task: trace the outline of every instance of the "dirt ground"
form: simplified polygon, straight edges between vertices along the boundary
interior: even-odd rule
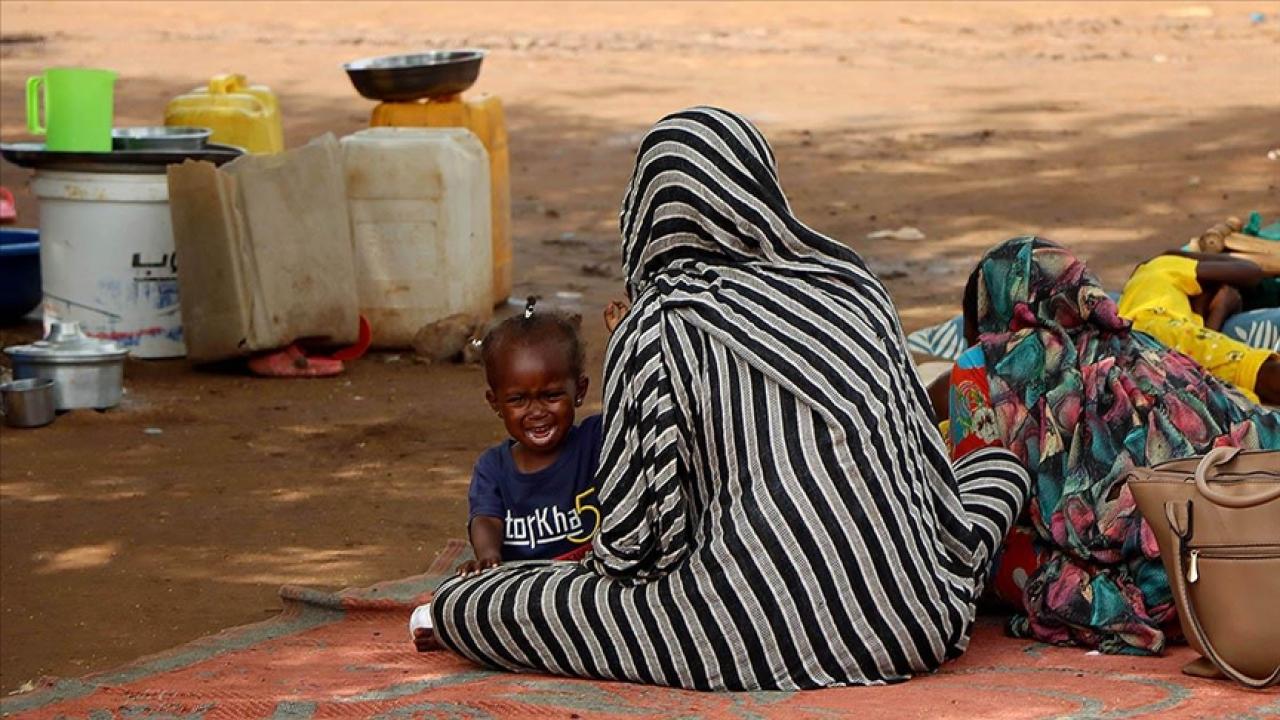
[[[755,119],[775,147],[785,188],[799,217],[854,247],[885,277],[908,331],[953,314],[965,275],[981,249],[1016,233],[1046,233],[1085,254],[1107,284],[1116,288],[1135,263],[1234,213],[1280,210],[1280,164],[1266,155],[1280,144],[1280,3],[765,5],[354,4],[6,3],[0,3],[0,133],[7,142],[25,138],[23,90],[26,77],[52,65],[87,65],[117,69],[117,125],[160,124],[165,101],[218,72],[239,71],[279,92],[290,146],[327,131],[342,135],[365,125],[373,104],[355,94],[339,64],[356,57],[440,47],[479,46],[490,50],[476,89],[505,99],[510,130],[517,294],[581,293],[593,367],[599,367],[603,338],[595,309],[618,293],[616,213],[636,146],[646,127],[667,112],[700,102],[735,109]],[[0,690],[10,691],[38,675],[81,675],[275,612],[282,582],[335,588],[419,572],[446,538],[463,535],[470,463],[503,433],[482,401],[482,377],[474,367],[415,365],[406,353],[367,357],[333,380],[268,381],[191,369],[184,361],[128,363],[126,403],[109,413],[72,412],[44,430],[0,430]],[[20,225],[37,224],[24,170],[4,163],[0,180],[19,194]],[[866,241],[867,233],[906,224],[923,230],[924,242]],[[34,336],[30,326],[0,330],[5,345]]]

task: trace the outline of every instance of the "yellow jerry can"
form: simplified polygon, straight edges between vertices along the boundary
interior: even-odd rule
[[[210,79],[207,87],[198,87],[169,101],[165,113],[165,124],[169,126],[188,126],[207,127],[212,130],[211,142],[240,146],[250,153],[263,154],[277,153],[284,149],[282,120],[276,95],[264,85],[249,85],[244,74],[221,74]]]
[[[512,290],[513,253],[511,235],[511,211],[508,139],[501,100],[496,96],[482,95],[465,99],[458,95],[413,102],[382,102],[373,109],[370,127],[462,127],[471,130],[481,141],[488,153],[490,167],[493,276],[493,304],[498,305],[506,302]]]

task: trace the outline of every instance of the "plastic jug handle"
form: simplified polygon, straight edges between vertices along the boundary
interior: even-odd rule
[[[27,79],[26,89],[27,111],[27,124],[29,132],[40,135],[46,134],[47,130],[39,121],[39,100],[41,93],[37,90],[44,87],[44,76],[32,76]]]
[[[247,79],[244,74],[232,73],[214,75],[210,80],[208,87],[210,94],[226,94],[243,90],[247,83]]]

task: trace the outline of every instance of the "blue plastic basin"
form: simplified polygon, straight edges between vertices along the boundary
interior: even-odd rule
[[[39,231],[35,229],[15,228],[0,228],[0,323],[9,324],[21,319],[41,302],[42,294],[39,249]]]

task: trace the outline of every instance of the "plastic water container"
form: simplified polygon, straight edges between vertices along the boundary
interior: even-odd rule
[[[403,127],[464,127],[472,131],[483,143],[489,155],[491,190],[491,220],[493,239],[493,305],[505,303],[511,292],[513,265],[508,137],[501,100],[497,96],[483,95],[465,99],[456,95],[415,102],[384,102],[374,108],[370,124],[374,127],[386,126]]]
[[[375,348],[410,347],[419,328],[456,314],[469,314],[481,322],[490,316],[492,307],[492,254],[489,163],[485,149],[473,133],[465,129],[372,128],[342,138],[342,142],[361,312],[371,323]]]
[[[88,336],[117,341],[138,358],[184,357],[177,274],[177,263],[169,208],[167,179],[165,174],[122,174],[37,171],[31,182],[32,191],[40,198],[41,262],[44,325],[47,332],[53,322],[77,321]]]
[[[165,113],[165,124],[171,126],[185,126],[206,127],[212,130],[210,142],[240,146],[250,153],[267,154],[281,152],[284,148],[283,126],[277,96],[265,85],[250,85],[243,74],[223,74],[212,77],[206,87],[198,87],[169,101]]]

